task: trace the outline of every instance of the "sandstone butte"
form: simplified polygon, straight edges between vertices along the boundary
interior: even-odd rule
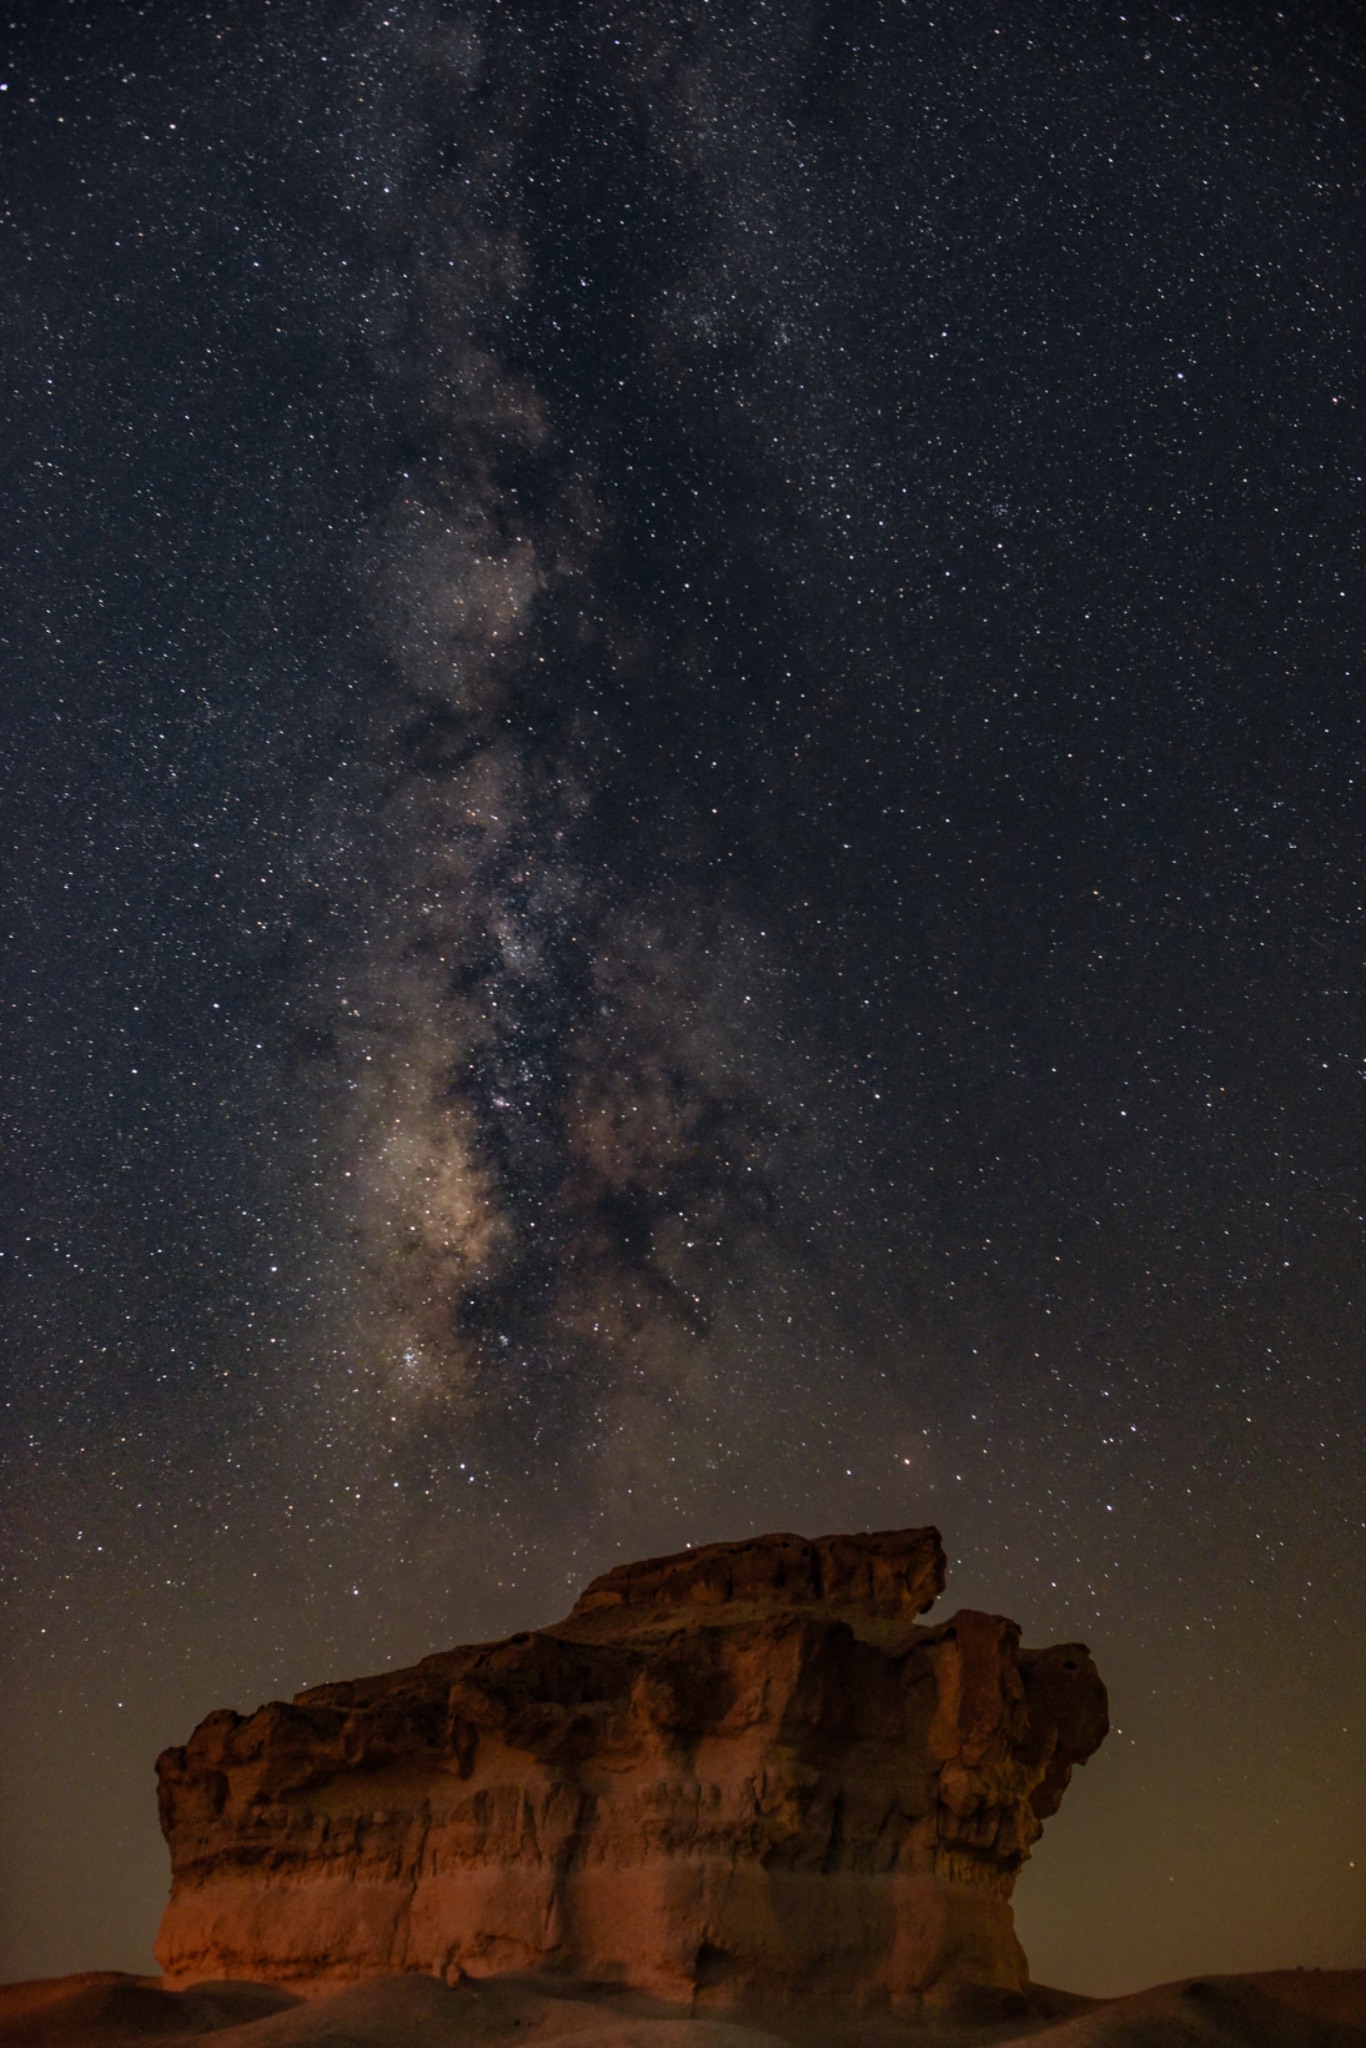
[[[1071,1778],[1108,1732],[1106,1693],[1084,1645],[1023,1649],[1014,1622],[968,1609],[935,1626],[919,1623],[944,1586],[939,1532],[928,1529],[807,1539],[782,1533],[619,1567],[591,1583],[565,1621],[494,1644],[455,1648],[402,1671],[314,1688],[244,1716],[221,1709],[159,1759],[160,1801],[174,1878],[156,1949],[169,1987],[244,1978],[310,1993],[369,1977],[420,1971],[448,1981],[529,1969],[627,1985],[688,2006],[755,2014],[811,2004],[921,2016],[1003,2017],[1027,2010],[1027,1967],[1008,1903],[1019,1869]]]

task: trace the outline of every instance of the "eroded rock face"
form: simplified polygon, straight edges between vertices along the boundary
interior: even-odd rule
[[[565,1622],[494,1644],[453,1649],[398,1673],[312,1689],[249,1716],[219,1710],[157,1765],[174,1880],[156,1951],[170,1984],[243,1977],[308,1989],[414,1969],[445,1978],[546,1967],[622,1982],[689,2004],[756,2011],[814,1998],[907,2011],[1010,2010],[1027,1978],[1008,1903],[1015,1876],[1071,1776],[1107,1733],[1105,1691],[1083,1646],[1022,1650],[1015,1623],[968,1610],[935,1627],[918,1623],[943,1586],[944,1558],[934,1529],[816,1539],[777,1535],[623,1567],[593,1582]]]

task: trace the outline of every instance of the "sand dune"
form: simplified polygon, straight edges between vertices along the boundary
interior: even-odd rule
[[[275,1987],[241,1983],[204,1984],[181,1992],[166,1991],[157,1979],[102,1972],[0,1987],[0,2048],[131,2048],[155,2039],[186,2042],[212,2034],[215,2048],[512,2048],[512,2044],[566,2042],[569,2048],[892,2048],[998,2048],[1027,2037],[1032,2048],[1366,2048],[1366,1971],[1285,1971],[1189,1980],[1098,2003],[1039,1989],[1040,2017],[1029,2023],[977,2028],[911,2025],[885,2017],[810,2011],[784,2015],[762,2028],[712,2016],[688,2015],[637,1992],[523,1976],[484,1979],[453,1988],[419,1975],[372,1980],[304,2001]]]
[[[1046,2040],[1048,2048],[1362,2048],[1366,2041],[1366,1971],[1291,1971],[1190,1979],[1097,2004],[1090,2009],[1046,2028],[1034,2041]]]
[[[46,2048],[89,2041],[111,2044],[167,2036],[197,2035],[244,2028],[299,2002],[278,1988],[248,1983],[204,1984],[179,1993],[164,1990],[159,1979],[97,1970],[60,1978],[35,1980],[0,1986],[0,2043]]]

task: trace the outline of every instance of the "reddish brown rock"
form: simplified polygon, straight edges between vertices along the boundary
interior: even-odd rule
[[[439,1653],[407,1671],[316,1688],[243,1717],[219,1710],[158,1764],[174,1884],[156,1950],[170,1984],[243,1977],[309,1990],[400,1970],[446,1978],[546,1967],[629,1984],[695,2006],[771,2011],[796,1998],[923,2012],[1011,2007],[1027,1981],[1008,1901],[1018,1871],[1071,1776],[1107,1733],[1105,1692],[1083,1646],[1021,1650],[1015,1623],[969,1610],[928,1628],[918,1622],[943,1586],[944,1555],[934,1529],[816,1539],[776,1535],[619,1568],[592,1583],[565,1622],[498,1643]]]

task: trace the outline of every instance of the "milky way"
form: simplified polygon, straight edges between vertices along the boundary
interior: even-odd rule
[[[545,1619],[618,1558],[761,1529],[943,1525],[952,1601],[1018,1613],[1031,1639],[1086,1638],[1110,1684],[1118,1725],[1021,1887],[1022,1926],[1039,1975],[1107,1989],[1200,1969],[1350,1960],[1357,1952],[1361,1556],[1361,584],[1362,55],[1351,19],[1323,7],[992,5],[247,4],[19,10],[0,97],[16,170],[8,205],[4,818],[11,874],[6,985],[6,1463],[17,1508],[7,1610],[19,1687],[0,1744],[15,1853],[0,1965],[9,1972],[142,1962],[164,1879],[147,1768],[204,1713]]]
[[[376,623],[362,715],[341,743],[316,886],[333,911],[315,1003],[316,1060],[329,1080],[359,1254],[352,1340],[385,1400],[433,1420],[441,1410],[527,1443],[601,1434],[621,1386],[649,1381],[664,1400],[713,1329],[712,1287],[742,1267],[776,1208],[772,1141],[796,1106],[774,1102],[780,1067],[759,1060],[746,1010],[773,1003],[756,887],[726,877],[734,793],[699,820],[692,792],[707,750],[733,746],[733,702],[772,689],[771,661],[738,652],[723,586],[760,553],[717,486],[719,422],[683,424],[678,397],[698,370],[699,338],[670,319],[670,294],[696,301],[695,268],[714,254],[709,211],[695,196],[708,42],[645,15],[548,26],[474,11],[446,31],[429,19],[371,57],[390,68],[389,95],[424,111],[365,244],[371,305],[360,324],[378,408],[392,435],[394,487],[362,540]]]

